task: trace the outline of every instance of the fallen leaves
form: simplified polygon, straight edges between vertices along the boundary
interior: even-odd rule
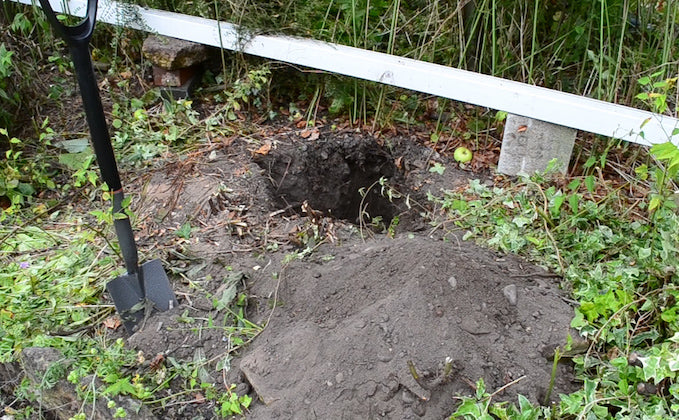
[[[317,140],[320,136],[320,132],[317,128],[311,129],[306,128],[299,133],[300,137],[313,141],[313,140]]]
[[[117,316],[112,316],[107,318],[103,321],[104,328],[105,327],[114,331],[118,329],[119,329],[122,323],[121,322],[120,318]]]
[[[270,152],[272,147],[270,143],[265,143],[252,153],[255,154],[262,155],[266,155]]]
[[[402,170],[403,168],[403,156],[400,156],[395,159],[394,158],[394,163],[397,168],[397,169]]]
[[[162,367],[165,360],[165,358],[163,354],[157,354],[154,358],[150,363],[149,367],[151,371],[155,371],[161,368]]]

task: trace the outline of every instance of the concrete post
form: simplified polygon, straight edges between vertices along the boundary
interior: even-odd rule
[[[536,172],[544,172],[552,159],[557,159],[556,170],[566,174],[574,143],[577,130],[525,117],[508,114],[505,126],[502,145],[498,167],[498,172],[508,175],[526,174],[531,175]]]

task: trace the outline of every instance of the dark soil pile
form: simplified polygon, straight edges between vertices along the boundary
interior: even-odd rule
[[[144,351],[149,359],[159,352],[179,360],[210,360],[205,376],[215,382],[236,383],[238,392],[249,392],[256,401],[246,417],[254,419],[291,418],[444,418],[454,410],[458,396],[473,394],[475,382],[482,377],[495,400],[514,399],[518,393],[543,403],[550,379],[554,347],[565,344],[573,311],[558,288],[557,280],[542,269],[510,256],[498,255],[452,235],[431,237],[416,201],[426,208],[425,193],[467,184],[466,174],[433,152],[405,138],[382,142],[347,131],[323,132],[311,141],[290,133],[273,132],[258,146],[237,140],[196,159],[171,166],[139,181],[141,238],[166,250],[181,308],[152,317],[144,329],[130,338],[130,345]],[[235,351],[228,335],[198,320],[218,319],[220,312],[206,295],[218,297],[235,273],[242,273],[237,285],[249,295],[246,314],[250,320],[267,326],[253,341]],[[198,405],[169,408],[163,418],[189,418],[199,412],[208,418],[212,408]],[[553,395],[572,389],[570,366],[560,363]],[[367,228],[377,214],[387,224],[399,215],[394,238]],[[376,184],[384,176],[400,193],[390,201]],[[179,240],[172,232],[188,221],[194,228],[189,239]],[[446,165],[444,175],[428,172],[431,158]],[[314,249],[306,257],[284,264],[283,260],[306,249]]]

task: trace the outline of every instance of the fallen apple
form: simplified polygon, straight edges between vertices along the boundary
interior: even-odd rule
[[[464,147],[459,147],[455,149],[454,154],[454,158],[457,162],[462,163],[466,163],[472,160],[473,155],[472,154],[472,153],[468,148]]]

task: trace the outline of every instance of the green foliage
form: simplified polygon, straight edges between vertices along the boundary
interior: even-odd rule
[[[134,98],[114,103],[112,113],[114,118],[111,123],[113,132],[112,139],[114,147],[122,152],[123,160],[139,165],[144,164],[153,158],[167,152],[172,145],[181,145],[186,139],[184,135],[199,128],[200,123],[197,113],[191,108],[192,102],[187,100],[181,100],[174,102],[167,102],[165,106],[151,106],[157,99],[155,95],[148,95],[141,99]]]
[[[465,397],[461,398],[461,402],[456,411],[451,415],[450,419],[489,420],[499,419],[502,420],[536,420],[550,417],[551,409],[544,407],[536,406],[531,403],[522,395],[518,395],[518,406],[512,403],[506,402],[492,404],[493,394],[489,394],[486,389],[483,379],[479,379],[476,384],[476,391],[474,397]]]
[[[429,172],[434,173],[441,175],[443,175],[444,172],[446,168],[441,163],[437,162],[429,168]]]
[[[160,404],[168,398],[167,391],[172,381],[185,380],[185,393],[200,393],[207,400],[216,402],[216,415],[223,417],[240,413],[251,404],[251,397],[237,394],[232,386],[226,389],[212,384],[206,369],[215,368],[219,371],[228,367],[230,349],[225,350],[224,359],[217,363],[201,358],[190,361],[179,361],[170,357],[149,371],[144,355],[126,347],[123,339],[112,340],[100,326],[103,320],[111,315],[112,307],[100,303],[105,281],[113,276],[113,269],[120,263],[101,249],[107,246],[97,229],[82,229],[84,221],[67,219],[55,213],[40,224],[50,226],[49,230],[35,226],[19,227],[14,233],[10,227],[0,228],[0,349],[0,363],[17,361],[21,350],[29,346],[52,347],[60,350],[69,361],[68,365],[56,365],[45,378],[46,384],[63,378],[80,385],[87,379],[86,386],[78,386],[82,401],[91,402],[96,398],[109,398],[119,395],[127,395],[150,404]],[[221,328],[229,339],[227,344],[234,350],[261,331],[261,327],[246,321],[244,314],[247,297],[228,287],[229,296],[221,296],[214,310],[224,315],[220,321],[185,318],[190,329]],[[16,390],[18,400],[29,399],[30,390],[27,385]],[[242,273],[236,273],[225,281],[235,285],[243,279]],[[110,402],[109,407],[117,417],[127,414]],[[29,417],[31,408],[15,412],[16,418]],[[91,375],[100,380],[102,385],[97,386]],[[90,329],[98,329],[98,334],[87,334]]]
[[[12,57],[14,53],[10,50],[7,49],[5,43],[0,43],[0,126],[6,127],[10,125],[12,117],[10,113],[7,110],[16,106],[18,102],[18,93],[10,91],[11,82],[13,74],[13,67],[14,65]]]
[[[11,2],[3,2],[0,8],[0,27],[4,28],[0,32],[0,127],[10,130],[15,127],[17,117],[27,102],[31,102],[39,89],[35,77],[43,57],[39,43],[46,45],[51,45],[55,43],[49,30],[49,25],[41,12],[36,12],[39,7],[21,5]]]
[[[256,69],[250,70],[245,78],[238,79],[233,84],[230,90],[225,90],[215,96],[216,102],[223,102],[225,106],[222,112],[225,113],[228,121],[233,121],[237,119],[236,113],[242,110],[242,104],[250,105],[250,103],[258,109],[261,109],[263,105],[262,99],[262,95],[266,93],[265,89],[268,85],[271,72],[267,66],[263,66]],[[220,83],[226,82],[222,76],[217,76],[216,81]]]
[[[668,64],[676,54],[678,46],[676,24],[677,2],[664,2],[656,6],[644,1],[606,0],[593,4],[586,2],[517,2],[509,0],[480,0],[462,3],[427,0],[317,0],[306,2],[279,0],[263,2],[230,2],[217,4],[160,0],[139,0],[131,2],[146,6],[233,22],[242,26],[244,39],[255,33],[281,33],[308,37],[472,70],[550,87],[559,87],[570,92],[590,95],[603,99],[632,98],[638,92],[635,80],[639,68],[653,69]],[[335,110],[348,97],[331,98]],[[361,99],[352,93],[355,102]]]
[[[648,76],[644,76],[637,81],[645,90],[645,91],[636,95],[636,98],[644,102],[655,112],[663,114],[668,110],[668,96],[676,87],[677,81],[677,77],[657,80],[664,74],[664,71],[659,71]],[[676,109],[671,111],[676,114]]]
[[[224,105],[217,107],[213,114],[201,119],[191,100],[159,100],[157,91],[151,91],[140,98],[118,98],[113,105],[112,112],[113,118],[111,122],[113,144],[122,157],[122,162],[145,166],[152,158],[160,156],[172,149],[176,150],[207,142],[211,137],[230,133],[228,126],[229,122],[236,120],[243,105],[252,105],[258,108],[263,106],[262,100],[268,81],[269,70],[266,66],[250,71],[245,79],[236,81],[231,89],[222,91],[214,96],[215,101]],[[119,87],[126,89],[128,81],[121,81]]]
[[[228,417],[236,414],[241,415],[243,414],[243,409],[247,409],[252,402],[252,398],[247,395],[238,396],[234,391],[236,385],[232,385],[227,391],[229,391],[221,396],[218,401],[219,405],[218,413],[222,417]]]
[[[0,222],[9,215],[19,210],[24,203],[31,200],[36,192],[45,189],[53,189],[57,186],[51,178],[54,172],[46,161],[25,154],[26,143],[18,138],[9,136],[6,129],[0,127],[0,135],[7,139],[9,146],[4,153],[4,158],[0,165],[0,197],[4,197],[10,202],[0,216]],[[42,132],[39,136],[39,140],[43,146],[49,145],[54,133],[48,126],[47,118],[42,125]]]
[[[42,229],[36,226],[27,226],[8,237],[9,228],[2,229],[3,240],[0,245],[2,263],[0,269],[0,362],[13,361],[22,348],[34,345],[46,345],[51,343],[59,348],[70,345],[69,340],[49,335],[55,332],[76,329],[101,315],[101,309],[96,305],[103,286],[102,281],[90,269],[95,263],[105,267],[112,263],[110,257],[95,261],[98,251],[96,235],[89,231],[55,232]],[[40,251],[52,248],[51,256]]]
[[[679,319],[676,303],[679,296],[679,249],[675,235],[679,228],[679,217],[670,186],[675,182],[679,168],[679,152],[674,144],[668,143],[652,148],[659,167],[637,169],[638,180],[618,188],[602,185],[591,175],[552,185],[540,175],[505,188],[489,187],[474,180],[464,192],[446,192],[443,197],[429,196],[448,215],[444,225],[453,224],[467,231],[465,238],[473,238],[502,251],[520,254],[560,274],[579,303],[571,325],[593,342],[592,352],[575,358],[577,372],[585,382],[583,388],[574,394],[563,396],[555,414],[559,416],[577,415],[583,418],[637,418],[644,413],[652,418],[664,418],[678,406],[677,390]],[[645,203],[636,202],[637,210],[633,213],[627,191],[642,187],[650,192]],[[650,382],[663,390],[653,395],[640,394],[637,389]],[[640,365],[631,366],[626,359],[634,352],[639,355]],[[480,408],[478,404],[465,400],[466,406]]]

